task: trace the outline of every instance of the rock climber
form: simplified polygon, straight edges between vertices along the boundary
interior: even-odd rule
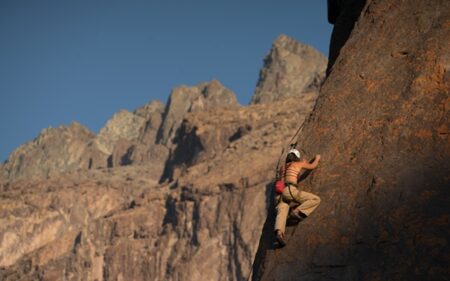
[[[320,160],[320,155],[316,155],[314,161],[311,163],[301,159],[299,150],[293,148],[288,151],[285,164],[281,169],[280,173],[283,177],[285,183],[285,187],[282,193],[278,195],[276,199],[278,203],[276,207],[277,213],[275,224],[275,232],[276,238],[280,246],[286,246],[285,233],[286,222],[289,214],[289,219],[293,219],[299,222],[308,216],[317,208],[320,203],[320,198],[316,195],[304,191],[299,189],[298,184],[302,169],[311,170],[315,169],[318,165]]]

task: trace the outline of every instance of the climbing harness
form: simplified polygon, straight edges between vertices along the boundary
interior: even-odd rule
[[[295,205],[299,205],[302,203],[298,201],[293,195],[291,191],[291,188],[288,186],[289,193],[292,198],[292,202],[293,201],[297,204]],[[298,189],[298,186],[294,185],[297,189]]]

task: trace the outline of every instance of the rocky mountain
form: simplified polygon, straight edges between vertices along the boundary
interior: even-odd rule
[[[159,143],[168,144],[176,135],[177,130],[181,123],[183,117],[186,113],[210,110],[221,107],[235,108],[239,106],[235,94],[230,90],[226,88],[217,80],[214,80],[209,83],[201,83],[200,85],[193,87],[181,86],[173,90],[170,97],[164,113],[164,120],[159,131],[157,142]]]
[[[97,136],[87,129],[76,123],[67,128],[63,126],[57,129],[45,129],[35,140],[24,145],[15,150],[2,167],[2,176],[10,180],[15,180],[28,177],[45,178],[50,173],[66,172],[76,169],[87,169],[113,167],[134,164],[142,164],[152,161],[153,178],[159,178],[162,172],[172,144],[172,140],[181,124],[184,115],[189,112],[197,112],[221,107],[228,108],[234,108],[240,106],[233,92],[223,86],[220,82],[214,80],[193,87],[181,86],[175,89],[171,94],[166,108],[160,101],[153,101],[132,112],[121,110],[112,117],[100,131]]]
[[[1,183],[1,213],[0,280],[105,280],[111,265],[106,262],[111,256],[106,249],[116,241],[127,239],[129,233],[131,247],[138,245],[132,241],[142,242],[139,237],[155,237],[160,228],[152,223],[157,224],[157,211],[164,208],[163,194],[155,187],[156,182],[151,180],[151,176],[145,166],[127,167],[111,169],[86,170],[80,173],[76,171],[58,174],[45,180],[25,181],[17,181],[13,183]],[[154,202],[141,209],[137,208],[137,198]],[[125,234],[119,229],[123,226],[117,220],[129,223]],[[119,218],[124,213],[130,214],[124,221]],[[141,233],[142,229],[150,230],[150,233]],[[137,222],[138,212],[142,220]],[[114,253],[120,256],[122,252]]]
[[[132,112],[122,111],[116,114],[97,135],[90,133],[79,142],[92,150],[77,160],[81,168],[73,169],[69,166],[59,166],[43,177],[29,177],[37,173],[27,165],[20,164],[20,173],[0,179],[0,210],[2,223],[0,229],[0,280],[245,280],[249,276],[269,203],[270,185],[280,150],[289,140],[314,107],[318,92],[308,92],[302,87],[294,91],[297,95],[276,101],[241,107],[233,93],[215,80],[192,87],[182,86],[173,90],[166,106],[159,102],[152,102]],[[43,163],[55,163],[61,160],[52,154],[39,153],[28,161]],[[66,151],[50,138],[44,146]],[[298,60],[287,60],[287,69],[294,69]],[[14,152],[2,169],[17,161]],[[32,156],[42,149],[34,145],[27,153]],[[61,134],[57,134],[63,144],[69,141]],[[23,145],[16,151],[26,155]],[[93,153],[99,153],[102,157],[98,162]],[[53,164],[45,164],[41,168],[51,169]]]
[[[114,150],[116,143],[120,140],[125,140],[132,141],[138,139],[141,132],[145,125],[146,120],[142,117],[136,114],[130,112],[126,110],[122,110],[114,115],[106,124],[100,131],[95,140],[95,143],[98,149],[108,155],[111,155]]]
[[[280,249],[273,248],[273,213],[267,218],[254,267],[253,280],[446,280],[450,277],[449,264],[449,230],[450,208],[449,201],[450,149],[448,131],[449,118],[450,68],[450,1],[414,1],[374,0],[367,2],[348,40],[342,48],[329,76],[322,88],[312,115],[307,121],[298,142],[305,150],[322,154],[321,166],[304,182],[304,188],[320,195],[322,203],[310,218],[287,230],[287,247]]]
[[[134,164],[144,164],[152,161],[153,165],[149,166],[152,171],[152,178],[156,178],[160,176],[163,166],[168,154],[168,148],[162,145],[156,144],[157,133],[162,123],[164,110],[164,104],[159,101],[153,101],[137,109],[127,118],[120,118],[114,123],[114,118],[107,122],[107,125],[101,130],[97,139],[101,137],[103,132],[107,129],[109,124],[113,125],[113,131],[121,131],[125,133],[121,135],[119,133],[116,138],[108,136],[104,137],[105,141],[112,143],[113,148],[110,152],[107,165],[110,167],[115,167]]]
[[[202,278],[209,280],[244,280],[249,276],[266,213],[273,175],[280,148],[295,132],[297,123],[302,121],[311,111],[315,101],[291,104],[297,98],[291,98],[272,104],[263,104],[239,108],[238,112],[231,109],[194,113],[187,117],[185,124],[187,138],[177,141],[180,147],[186,146],[193,139],[202,144],[203,149],[197,156],[206,158],[202,161],[194,161],[185,169],[175,166],[180,171],[175,180],[160,186],[152,179],[151,168],[146,165],[134,165],[113,168],[61,173],[40,181],[3,183],[1,187],[2,239],[0,250],[0,276],[2,280],[33,279],[54,280],[65,279],[74,280],[198,280]],[[240,128],[244,119],[252,128],[243,134]],[[224,116],[221,130],[216,130],[218,116]],[[233,139],[219,148],[216,139]],[[217,137],[204,138],[206,132]],[[275,128],[280,130],[281,134],[272,134]]]
[[[1,186],[2,237],[0,263],[2,280],[15,280],[21,278],[51,280],[67,279],[74,280],[114,280],[122,278],[126,280],[197,280],[201,277],[212,280],[244,280],[249,274],[266,213],[268,185],[273,175],[273,167],[284,139],[290,137],[298,121],[303,119],[313,105],[291,107],[292,99],[277,103],[275,109],[268,105],[258,105],[240,109],[237,119],[251,116],[260,118],[251,131],[236,138],[209,161],[203,161],[191,166],[171,184],[160,186],[152,180],[148,167],[141,165],[58,174],[42,181],[5,183]],[[205,127],[215,124],[217,116],[213,115],[201,120]],[[202,140],[206,151],[216,146],[215,142]],[[275,126],[285,133],[281,135],[270,135]],[[221,110],[218,114],[232,116],[235,112],[231,110]],[[236,120],[230,118],[224,125],[233,126]],[[192,116],[191,121],[206,115]],[[242,159],[244,152],[248,157]],[[254,168],[246,169],[250,164]],[[201,132],[197,137],[202,138]]]
[[[268,103],[288,97],[297,96],[306,93],[314,93],[318,91],[325,77],[325,72],[327,65],[327,59],[319,52],[310,46],[300,43],[293,39],[285,35],[280,35],[275,41],[269,53],[264,60],[264,65],[260,72],[256,89],[251,100],[251,104],[262,103]]]
[[[173,155],[171,154],[166,164],[166,169],[163,175],[163,180],[167,179],[174,180],[187,168],[199,163],[214,161],[216,159],[221,159],[221,153],[227,149],[234,146],[236,141],[248,135],[252,136],[259,130],[270,123],[274,131],[281,125],[277,123],[281,115],[288,120],[284,121],[288,126],[286,127],[288,131],[284,133],[287,136],[295,134],[296,129],[291,120],[300,120],[311,111],[315,103],[318,92],[307,92],[294,97],[282,99],[269,105],[264,105],[260,104],[236,109],[220,109],[192,114],[187,114],[184,119],[179,131],[179,137],[174,139]],[[268,137],[270,130],[267,130],[266,135],[258,135],[262,139],[254,144],[253,149],[257,150],[261,147],[266,145],[264,142]],[[288,107],[295,109],[301,115],[298,117],[295,111]],[[279,106],[279,109],[273,109],[274,106]]]
[[[292,99],[275,103],[275,108],[270,105],[257,105],[237,110],[217,110],[207,115],[205,112],[188,116],[185,122],[186,137],[177,141],[178,149],[187,148],[192,143],[201,144],[202,150],[191,151],[191,158],[184,162],[177,162],[171,186],[167,199],[167,210],[170,215],[166,217],[165,232],[158,250],[168,255],[165,280],[245,280],[250,274],[251,267],[256,251],[267,208],[268,195],[271,191],[270,181],[272,180],[279,150],[285,141],[295,133],[297,122],[303,120],[310,111],[314,103],[291,105]],[[242,134],[241,125],[251,124],[251,129]],[[219,116],[226,116],[222,121],[221,127],[216,127]],[[283,133],[271,134],[275,128],[280,129]],[[227,144],[223,145],[228,138]]]
[[[298,66],[301,61],[288,46],[291,39],[277,39],[264,65],[251,106],[242,107],[238,105],[230,91],[215,81],[192,87],[183,86],[174,90],[167,105],[155,101],[132,112],[118,113],[98,136],[78,124],[43,131],[39,137],[16,150],[1,168],[0,193],[0,280],[249,280],[353,280],[447,280],[449,275],[449,144],[448,135],[449,113],[449,32],[450,7],[448,1],[347,0],[339,1],[330,0],[335,23],[330,54],[335,61],[319,94],[314,89],[323,82],[300,82],[323,76],[323,63],[313,66],[322,69],[313,75],[303,71]],[[301,187],[320,196],[322,203],[311,217],[287,229],[287,247],[279,248],[274,244],[273,229],[274,214],[272,180],[281,148],[286,146],[304,120],[307,120],[297,140],[307,159],[319,152],[323,156],[319,168],[304,178]],[[292,97],[283,93],[297,93]]]
[[[6,179],[12,181],[29,178],[45,178],[52,174],[80,169],[92,169],[109,167],[128,164],[136,159],[126,159],[127,153],[130,147],[156,142],[156,131],[161,123],[161,116],[164,107],[162,103],[155,101],[139,109],[134,113],[124,110],[117,113],[106,124],[97,135],[78,123],[74,123],[67,127],[51,128],[44,129],[36,139],[25,144],[16,149],[9,157],[5,164],[1,166],[2,176]]]
[[[55,128],[49,128],[45,129],[33,140],[23,145],[12,153],[5,164],[1,166],[2,176],[7,179],[16,180],[28,178],[46,177],[51,174],[79,169],[87,169],[97,167],[102,162],[106,163],[107,155],[96,149],[93,143],[96,137],[94,133],[78,123],[72,123],[69,127],[62,126]]]

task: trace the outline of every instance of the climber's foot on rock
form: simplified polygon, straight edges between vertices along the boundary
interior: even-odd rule
[[[287,225],[289,226],[297,224],[302,221],[302,220],[306,218],[306,214],[305,216],[303,213],[293,210],[292,209],[289,213],[287,221]]]
[[[284,247],[286,244],[284,233],[279,230],[276,230],[276,239],[278,243],[281,246],[279,247]]]

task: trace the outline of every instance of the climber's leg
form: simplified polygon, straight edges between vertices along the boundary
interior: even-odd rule
[[[307,192],[303,191],[299,191],[298,193],[294,195],[296,201],[297,201],[301,204],[293,210],[293,215],[295,216],[296,215],[303,218],[308,216],[317,208],[320,203],[320,199],[317,195]]]
[[[280,230],[283,234],[285,233],[286,221],[289,210],[289,206],[288,203],[287,203],[282,200],[280,200],[276,207],[277,213],[275,223],[275,231]]]

